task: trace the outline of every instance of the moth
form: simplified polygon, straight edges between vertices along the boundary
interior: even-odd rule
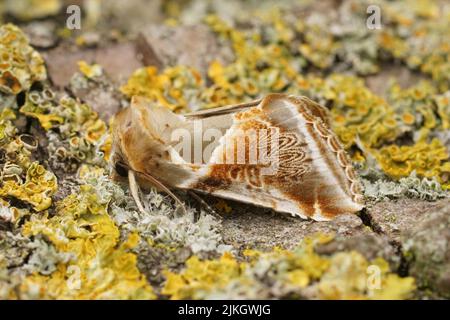
[[[149,104],[144,98],[133,97],[130,106],[116,113],[113,123],[113,142],[111,158],[113,178],[128,177],[131,192],[140,210],[145,211],[139,200],[139,187],[154,187],[171,195],[177,202],[182,203],[172,191],[179,189],[199,192],[269,208],[303,218],[309,218],[319,221],[331,220],[338,215],[357,212],[363,208],[362,187],[356,175],[348,156],[330,127],[328,117],[328,109],[303,96],[298,97],[284,94],[269,94],[262,99],[247,103],[216,108],[183,115],[174,113],[166,108]]]

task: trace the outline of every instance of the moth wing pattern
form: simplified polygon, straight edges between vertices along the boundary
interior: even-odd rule
[[[277,211],[315,220],[330,220],[340,214],[353,213],[362,209],[363,205],[362,189],[346,153],[328,124],[328,110],[306,97],[296,97],[283,94],[270,94],[263,99],[244,104],[197,112],[185,116],[175,115],[169,110],[158,109],[159,122],[165,123],[164,129],[158,124],[159,134],[149,122],[156,107],[150,106],[142,107],[143,102],[137,99],[140,106],[131,106],[119,122],[128,122],[128,126],[119,130],[116,141],[118,154],[134,170],[151,174],[171,188],[191,189],[221,197],[273,209]],[[216,127],[222,129],[223,135],[209,158],[205,159],[200,163],[182,161],[165,131],[181,127],[191,132],[195,120],[201,120],[205,128]],[[249,163],[249,155],[255,148],[260,152],[259,135],[257,141],[242,140],[242,134],[254,129],[270,133],[267,137],[269,154],[276,149],[277,161],[274,169],[270,174],[264,173],[268,167],[267,163]],[[223,161],[230,154],[236,154],[237,145],[244,145],[245,163]],[[275,149],[272,140],[271,132],[277,132]],[[130,134],[134,130],[139,130],[139,134]],[[168,113],[165,122],[163,112]],[[123,139],[132,135],[133,139]],[[146,148],[146,140],[151,140]],[[135,149],[134,145],[139,145],[139,150]]]
[[[233,136],[233,132],[237,132],[236,140],[246,129],[277,128],[280,132],[278,138],[278,164],[273,174],[262,175],[262,165],[240,164],[210,164],[204,177],[189,186],[194,189],[204,191],[217,196],[260,205],[305,218],[311,218],[315,220],[329,220],[340,214],[351,213],[361,210],[363,201],[360,184],[348,158],[337,138],[328,125],[328,110],[305,97],[296,97],[279,94],[272,94],[263,99],[257,106],[244,109],[233,115],[234,123],[226,135]],[[227,148],[234,147],[241,142],[237,140],[236,144],[221,145],[216,149],[211,162],[223,162]]]

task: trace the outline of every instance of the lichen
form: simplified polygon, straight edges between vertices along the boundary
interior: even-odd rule
[[[227,213],[227,214],[231,213],[233,209],[229,206],[225,200],[221,199],[220,200],[219,199],[215,205],[215,209],[216,208],[221,212]]]
[[[46,240],[39,236],[36,236],[34,240],[27,245],[31,252],[27,258],[27,262],[23,265],[23,270],[29,273],[37,273],[43,275],[49,275],[56,271],[59,264],[64,264],[69,262],[73,257],[72,253],[61,252],[56,249],[52,244],[47,242]]]
[[[403,131],[398,123],[394,109],[383,99],[372,92],[365,86],[362,80],[355,77],[338,74],[333,74],[325,79],[314,77],[298,80],[299,90],[324,104],[331,104],[331,117],[333,128],[346,148],[349,149],[355,146],[362,148],[365,152],[367,148],[378,147],[384,143],[392,141]]]
[[[20,108],[20,112],[30,117],[38,119],[42,127],[47,131],[47,135],[49,142],[47,149],[50,156],[50,163],[54,169],[61,169],[67,172],[75,172],[82,162],[89,164],[99,164],[104,162],[103,143],[106,142],[108,135],[106,123],[97,116],[99,115],[87,105],[67,96],[63,97],[57,102],[51,89],[46,88],[41,91],[30,91],[27,95],[25,104]]]
[[[450,180],[450,164],[448,152],[445,147],[439,139],[433,138],[431,142],[421,141],[411,146],[404,146],[392,145],[384,146],[378,150],[372,151],[384,172],[388,175],[395,179],[408,176],[414,171],[421,177],[432,178],[434,177],[446,187]]]
[[[208,252],[223,252],[231,247],[222,244],[222,238],[219,230],[220,222],[217,218],[203,211],[198,215],[194,209],[188,207],[186,216],[177,211],[169,199],[153,190],[143,194],[143,203],[146,214],[139,212],[131,195],[110,180],[105,174],[103,169],[93,169],[83,165],[79,171],[80,178],[87,183],[95,185],[99,196],[104,201],[109,201],[110,213],[113,220],[126,233],[137,233],[151,245],[174,249],[188,247],[193,253]]]
[[[12,180],[3,181],[3,185],[0,190],[0,197],[12,197],[30,204],[35,211],[42,211],[49,208],[52,202],[51,196],[57,191],[57,181],[55,175],[47,170],[36,162],[34,162],[28,167],[25,180],[23,183]]]
[[[8,259],[0,252],[0,299],[5,300],[16,299],[17,297],[16,290],[20,285],[23,278],[20,273],[13,273],[9,271],[7,267],[8,263]]]
[[[146,209],[149,214],[145,216],[130,208],[123,209],[116,206],[112,206],[112,213],[119,225],[126,230],[135,231],[148,240],[151,245],[163,245],[169,248],[189,247],[195,254],[203,251],[222,252],[231,248],[222,244],[222,238],[219,230],[220,222],[210,214],[202,212],[198,218],[194,220],[196,215],[194,210],[190,209],[186,215],[179,215],[175,213],[173,207],[165,201],[161,195],[151,191],[146,197]]]
[[[367,261],[360,253],[353,251],[336,253],[331,256],[321,256],[314,252],[314,245],[321,243],[326,243],[331,237],[323,235],[315,238],[308,238],[296,249],[289,251],[275,248],[272,252],[263,252],[251,250],[245,252],[249,261],[239,262],[231,254],[226,253],[216,260],[201,260],[194,256],[187,261],[185,270],[179,273],[166,271],[167,280],[161,293],[173,299],[223,299],[288,298],[295,298],[304,297],[320,299],[408,299],[415,290],[414,278],[401,278],[397,275],[389,271],[388,265],[383,259],[378,258],[371,262]],[[376,266],[380,269],[381,279],[380,289],[369,289],[367,285],[367,269],[371,264]]]
[[[437,106],[437,112],[441,121],[441,126],[443,130],[450,130],[450,91],[446,91],[446,92],[440,95],[438,95],[434,96],[434,100]]]
[[[47,77],[44,61],[40,54],[30,46],[27,38],[19,28],[11,24],[0,25],[0,55],[1,59],[0,68],[0,92],[6,94],[17,94],[30,88],[32,83],[38,81],[44,81]]]
[[[0,231],[0,255],[4,260],[5,267],[11,270],[16,267],[25,264],[29,255],[32,250],[30,246],[32,242],[29,238],[23,236],[19,233],[15,233],[10,231]]]
[[[38,148],[38,143],[34,137],[24,134],[19,135],[12,122],[16,117],[15,113],[9,109],[4,109],[0,115],[0,145],[4,152],[0,167],[0,174],[2,182],[0,189],[0,196],[5,202],[4,206],[9,207],[9,199],[14,198],[30,205],[35,211],[42,211],[49,208],[52,202],[52,195],[57,191],[57,183],[56,176],[51,172],[47,170],[37,161],[32,161],[32,153]],[[16,222],[20,214],[17,208],[12,207],[7,209],[11,214],[6,214],[11,222]]]
[[[230,43],[236,59],[226,65],[216,60],[211,62],[205,80],[191,74],[201,74],[190,67],[180,65],[167,67],[159,72],[153,67],[137,70],[121,90],[127,95],[143,95],[155,102],[171,109],[185,112],[199,108],[209,108],[248,101],[269,92],[285,92],[305,95],[331,108],[331,122],[334,130],[357,162],[365,162],[369,156],[377,159],[382,170],[393,179],[407,177],[414,169],[420,177],[436,176],[445,188],[448,182],[448,153],[432,138],[435,133],[448,127],[449,101],[443,87],[433,85],[433,81],[426,81],[402,90],[397,84],[392,85],[389,94],[385,99],[371,91],[361,79],[353,75],[329,72],[317,75],[303,75],[301,71],[311,65],[322,70],[328,70],[336,59],[345,61],[362,74],[377,72],[376,62],[383,59],[383,51],[389,51],[400,59],[408,59],[407,52],[395,53],[397,49],[387,48],[390,36],[397,40],[401,31],[393,27],[390,33],[365,31],[360,34],[350,30],[351,20],[347,21],[344,16],[349,14],[361,18],[361,10],[365,4],[352,2],[342,7],[339,13],[341,29],[332,22],[321,16],[310,17],[311,23],[294,22],[283,17],[287,14],[279,10],[257,15],[257,20],[242,30],[223,20],[217,15],[206,15],[204,21],[221,40]],[[392,152],[394,148],[419,153],[415,159],[401,160]],[[401,6],[392,6],[386,18],[395,25],[403,19],[399,16]],[[429,142],[440,149],[438,157],[421,147]],[[427,29],[435,13],[422,16]],[[374,47],[355,47],[356,43],[368,40]],[[189,80],[175,81],[174,74],[183,79],[187,73]],[[299,38],[303,40],[296,49],[292,42]],[[411,142],[404,138],[410,133],[414,133]],[[172,89],[180,90],[183,94],[173,94]],[[419,17],[421,8],[412,14]],[[319,37],[324,41],[313,41]]]
[[[387,198],[394,199],[406,197],[411,198],[416,198],[424,200],[433,201],[448,196],[448,192],[444,191],[439,183],[439,182],[434,179],[423,178],[421,179],[417,177],[417,176],[414,170],[410,176],[401,179],[397,182],[380,179],[373,181],[363,178],[362,180],[364,187],[365,196],[370,199],[377,200],[382,200]]]
[[[54,15],[58,13],[62,7],[62,0],[23,0],[19,1],[11,0],[5,0],[4,9],[6,12],[21,20],[30,20],[35,19],[44,18],[48,16]]]
[[[0,146],[3,147],[10,143],[11,141],[15,136],[17,132],[17,128],[13,125],[12,120],[14,120],[16,117],[15,113],[10,109],[9,108],[5,108],[1,111],[0,116]]]
[[[135,254],[129,252],[130,248],[135,247],[140,238],[136,235],[130,235],[127,241],[119,242],[119,230],[107,213],[107,203],[98,198],[93,185],[82,185],[79,190],[56,204],[58,214],[52,217],[47,214],[39,216],[33,215],[23,228],[23,235],[28,236],[44,235],[60,252],[71,253],[74,257],[70,262],[59,263],[56,270],[49,275],[43,275],[36,272],[25,278],[21,286],[21,291],[33,298],[72,299],[144,299],[155,298],[153,291],[137,268],[136,264],[137,258]],[[73,272],[73,283],[66,278]]]
[[[23,236],[19,233],[0,230],[0,300],[13,299],[18,299],[17,292],[20,285],[26,275],[26,271],[22,270],[21,268],[26,262],[33,249],[31,248],[33,241],[28,238]]]
[[[43,59],[18,27],[8,24],[0,27],[0,298],[25,299],[156,298],[245,298],[376,299],[411,298],[414,291],[414,279],[400,277],[382,260],[340,247],[325,255],[314,249],[316,244],[328,241],[329,237],[306,240],[293,251],[277,248],[270,252],[247,250],[243,253],[222,241],[221,220],[208,212],[190,209],[189,197],[179,192],[188,207],[186,216],[166,197],[154,190],[141,192],[146,214],[138,211],[127,188],[110,181],[107,162],[111,145],[110,127],[84,102],[59,94],[48,81]],[[166,25],[183,26],[184,9],[199,11],[190,19],[206,25],[212,30],[219,45],[232,50],[232,60],[213,60],[206,70],[197,70],[191,66],[169,63],[159,69],[149,66],[136,70],[121,90],[128,99],[137,94],[177,112],[187,112],[253,100],[271,92],[306,95],[330,109],[330,122],[364,179],[366,198],[372,200],[410,198],[432,200],[449,196],[449,142],[450,118],[448,29],[450,7],[427,0],[414,1],[350,0],[340,4],[338,10],[309,13],[310,4],[295,3],[302,10],[293,10],[290,3],[268,11],[263,5],[255,12],[247,1],[233,5],[246,7],[242,16],[218,10],[220,1],[211,1],[205,10],[173,1],[163,6],[172,19]],[[445,221],[433,215],[433,220],[404,242],[411,274],[419,280],[420,289],[430,288],[444,296],[448,290],[448,264],[445,258]],[[61,0],[0,2],[0,12],[19,20],[41,19],[60,12]],[[384,96],[371,90],[369,74],[385,77],[386,66],[394,66],[412,71],[410,76],[427,78],[412,85],[392,83]],[[93,83],[102,83],[98,90],[110,90],[122,98],[115,86],[105,87],[101,59],[92,65],[79,61],[79,72],[71,81],[87,92]],[[380,5],[383,12],[382,30],[368,30],[366,24],[368,4]],[[367,268],[372,264],[381,270],[381,290],[367,290]],[[88,46],[104,39],[74,32],[74,42]],[[222,200],[212,205],[223,214],[235,209]],[[67,28],[58,32],[66,43],[71,33]],[[68,91],[77,96],[79,92],[70,87]],[[299,20],[297,12],[306,13]],[[97,4],[86,12],[100,8]]]
[[[396,58],[406,63],[408,67],[414,70],[418,70],[431,76],[441,90],[448,90],[449,86],[449,69],[450,65],[447,57],[450,51],[447,39],[448,35],[447,33],[449,22],[448,14],[449,10],[448,6],[439,7],[437,3],[431,0],[423,0],[414,2],[400,1],[387,7],[383,18],[390,22],[393,27],[380,33],[378,41],[380,48],[389,53]]]
[[[185,111],[193,108],[198,101],[197,96],[202,85],[202,80],[200,74],[192,68],[184,66],[178,66],[166,68],[163,72],[159,73],[156,67],[152,66],[136,70],[130,78],[126,85],[122,86],[121,91],[129,97],[136,95],[146,97],[151,101],[168,108],[172,110],[184,109]]]
[[[72,137],[78,132],[81,138],[91,143],[97,141],[106,131],[106,124],[98,118],[98,114],[92,110],[89,106],[67,96],[62,97],[58,102],[55,101],[54,94],[50,89],[45,89],[41,92],[37,91],[32,91],[27,94],[26,103],[21,107],[20,111],[28,116],[37,118],[45,130],[49,130],[53,128],[58,127],[61,134],[62,138],[67,138]]]
[[[90,65],[85,61],[79,61],[78,64],[79,69],[81,73],[89,79],[101,76],[103,74],[103,70],[101,66],[97,64],[94,64]]]

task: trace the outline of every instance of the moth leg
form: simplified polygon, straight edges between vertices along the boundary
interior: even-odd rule
[[[197,201],[199,202],[201,206],[205,207],[212,215],[221,220],[222,218],[212,207],[197,194],[194,192],[190,190],[188,190],[187,193],[191,196]]]
[[[139,187],[136,181],[136,178],[134,172],[131,170],[129,170],[128,173],[129,185],[132,196],[134,199],[139,211],[143,214],[145,214],[147,213],[144,208],[140,200],[139,193]]]

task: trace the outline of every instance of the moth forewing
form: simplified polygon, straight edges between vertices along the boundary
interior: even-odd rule
[[[191,189],[222,197],[271,208],[305,218],[328,221],[337,215],[359,211],[363,206],[360,184],[345,151],[328,125],[328,110],[305,97],[296,97],[280,94],[272,94],[259,101],[204,111],[183,116],[174,114],[168,109],[152,106],[139,99],[133,99],[131,106],[117,117],[114,135],[114,150],[118,155],[112,159],[120,159],[133,171],[149,175],[170,188]]]

